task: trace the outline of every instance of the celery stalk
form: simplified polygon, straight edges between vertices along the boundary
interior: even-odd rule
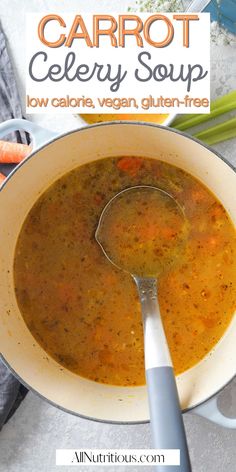
[[[236,91],[229,92],[230,93],[211,102],[211,110],[210,114],[192,114],[180,116],[175,119],[171,126],[179,130],[185,130],[187,129],[205,122],[230,111],[236,108]]]
[[[236,137],[236,117],[225,122],[209,128],[193,135],[195,137],[210,145],[218,143],[222,141]]]
[[[229,130],[226,132],[215,136],[209,137],[208,138],[203,140],[203,142],[209,145],[212,145],[225,141],[236,137],[236,130],[235,130],[231,129],[233,130]]]

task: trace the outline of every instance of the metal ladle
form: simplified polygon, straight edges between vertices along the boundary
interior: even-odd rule
[[[142,270],[138,273],[137,267],[128,267],[125,260],[112,254],[110,244],[112,236],[109,230],[109,222],[115,211],[119,213],[119,205],[132,205],[145,194],[145,201],[157,199],[157,202],[166,203],[170,216],[174,211],[182,220],[182,230],[178,240],[179,246],[183,248],[187,234],[187,222],[182,208],[171,195],[158,188],[149,186],[136,186],[127,189],[119,193],[108,202],[101,214],[95,236],[105,255],[115,266],[130,273],[136,283],[141,304],[144,330],[144,345],[146,380],[147,385],[153,442],[154,447],[158,449],[180,449],[180,466],[165,466],[165,472],[191,472],[191,467],[183,420],[171,358],[162,322],[158,300],[157,287],[157,278],[164,269],[157,257],[157,267],[152,267],[152,271],[147,274]],[[164,262],[170,265],[182,252],[176,250],[171,261],[171,254],[164,255]],[[158,465],[155,470],[160,470]],[[133,269],[137,273],[132,273]]]

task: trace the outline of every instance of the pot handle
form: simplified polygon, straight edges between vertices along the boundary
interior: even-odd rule
[[[232,418],[224,416],[220,411],[218,407],[217,401],[218,397],[214,395],[214,397],[200,405],[195,408],[194,407],[193,413],[195,414],[203,417],[218,425],[223,427],[232,429],[236,429],[236,418]]]
[[[7,134],[19,130],[23,130],[29,133],[32,137],[32,150],[35,150],[40,147],[46,142],[50,141],[58,135],[58,133],[44,128],[35,123],[29,121],[24,119],[12,119],[4,122],[0,124],[0,138],[4,137]]]

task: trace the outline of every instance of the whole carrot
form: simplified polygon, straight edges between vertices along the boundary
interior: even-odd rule
[[[5,179],[6,178],[1,172],[0,175],[0,186],[1,184]]]
[[[16,143],[9,142],[0,140],[0,162],[1,164],[8,163],[16,164],[20,162],[29,154],[31,149],[30,146],[24,144]]]

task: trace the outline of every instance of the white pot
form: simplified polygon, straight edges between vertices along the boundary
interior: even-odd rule
[[[18,307],[13,286],[13,261],[16,242],[25,217],[39,196],[56,180],[65,173],[82,164],[108,156],[133,155],[155,158],[174,164],[190,173],[203,182],[217,196],[229,213],[232,219],[236,224],[236,175],[233,169],[217,154],[197,141],[171,129],[146,123],[128,122],[104,123],[87,127],[59,136],[25,120],[11,120],[0,125],[0,137],[12,130],[23,129],[33,134],[35,150],[11,174],[2,186],[0,197],[0,219],[1,223],[0,240],[0,314],[0,350],[4,361],[24,384],[56,406],[74,414],[101,421],[125,423],[135,423],[149,421],[149,416],[146,387],[123,387],[100,384],[83,378],[65,369],[62,371],[59,364],[51,358],[47,360],[43,349],[38,345],[25,324]],[[235,316],[224,336],[211,352],[200,363],[177,377],[177,383],[182,409],[187,410],[195,408],[195,412],[225,426],[236,428],[236,419],[225,418],[217,409],[216,397],[205,403],[225,386],[235,376],[236,344],[235,340],[236,318]]]

